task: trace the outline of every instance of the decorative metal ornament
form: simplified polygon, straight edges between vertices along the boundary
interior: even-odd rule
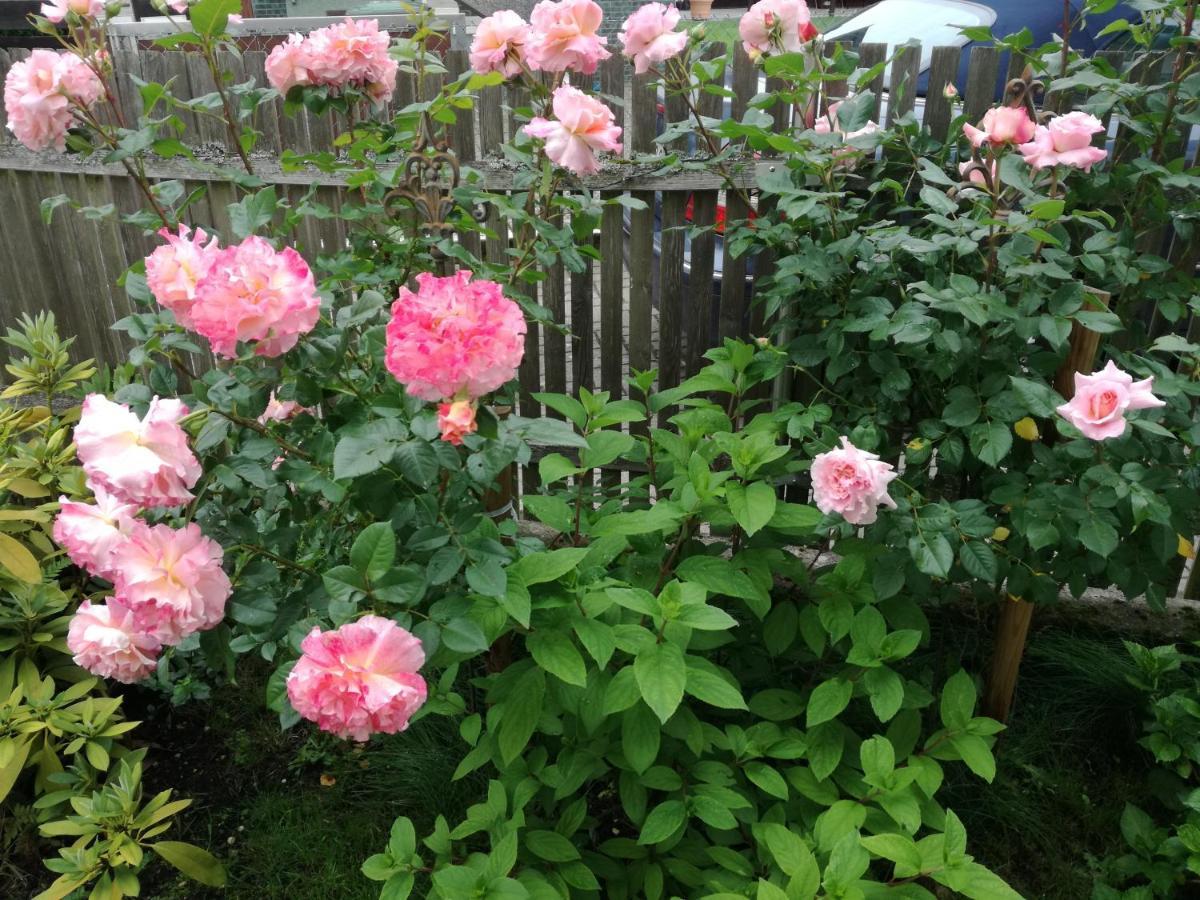
[[[1049,114],[1038,109],[1038,102],[1044,93],[1045,87],[1044,82],[1033,78],[1032,67],[1026,66],[1021,75],[1008,81],[1004,93],[1003,106],[1024,109],[1031,121],[1037,124],[1045,120]],[[992,167],[981,155],[978,147],[972,147],[970,158],[960,171],[961,182],[957,189],[984,189],[995,196],[997,189],[995,174]],[[972,176],[977,173],[982,182],[972,180]]]
[[[450,220],[458,203],[453,196],[461,177],[458,158],[450,148],[443,131],[436,128],[428,111],[421,115],[419,132],[398,173],[398,185],[384,196],[383,203],[387,214],[394,218],[399,217],[405,206],[415,212],[422,230],[449,239],[454,234],[454,225]],[[477,205],[469,211],[475,221],[484,221],[487,210]],[[431,249],[435,256],[442,257],[446,256],[436,246]]]

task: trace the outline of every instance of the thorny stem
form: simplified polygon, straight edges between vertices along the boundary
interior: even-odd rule
[[[237,548],[243,549],[255,554],[263,556],[282,566],[313,576],[317,574],[317,570],[281,556],[260,545],[243,543],[237,545]]]
[[[221,100],[224,113],[223,117],[231,142],[235,148],[248,174],[255,175],[253,167],[241,141],[236,117],[229,97],[224,85],[222,75],[215,56],[213,47],[209,41],[205,41],[203,48],[203,55]]]

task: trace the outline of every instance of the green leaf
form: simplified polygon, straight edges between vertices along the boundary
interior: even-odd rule
[[[5,764],[0,770],[0,803],[4,800],[11,790],[23,768],[31,747],[32,739],[28,738],[18,743]]]
[[[1025,405],[1028,412],[1035,416],[1042,417],[1052,417],[1055,413],[1056,407],[1062,403],[1062,399],[1052,388],[1047,385],[1027,379],[1014,376],[1010,376],[1010,381],[1016,394]]]
[[[412,439],[396,445],[393,458],[394,463],[407,480],[422,487],[428,488],[434,481],[440,469],[437,453],[431,444],[421,439]]]
[[[191,5],[188,12],[192,27],[197,34],[213,37],[225,33],[229,15],[241,13],[241,0],[199,0],[195,4]]]
[[[943,579],[947,577],[954,560],[954,551],[944,534],[925,531],[911,537],[908,543],[909,552],[919,571],[929,576]]]
[[[582,687],[586,686],[587,680],[585,664],[582,656],[569,636],[563,632],[551,629],[539,629],[526,636],[526,645],[538,666],[567,683]]]
[[[677,645],[664,642],[650,646],[638,654],[634,662],[634,671],[642,697],[658,717],[661,722],[665,724],[678,707],[682,699],[687,678],[683,654]]]
[[[998,565],[993,549],[986,543],[979,540],[970,540],[961,544],[959,550],[959,559],[964,568],[973,577],[979,579],[990,584],[994,584],[998,577]]]
[[[29,550],[21,542],[7,534],[0,532],[0,566],[17,579],[28,584],[39,584],[42,579],[41,569],[37,560]]]
[[[977,698],[976,688],[972,679],[965,671],[961,670],[948,679],[943,688],[940,703],[940,714],[943,725],[950,730],[964,730],[972,719]]]
[[[895,750],[890,741],[885,737],[877,735],[861,743],[860,749],[860,759],[864,774],[869,779],[873,779],[877,782],[891,775],[895,767]]]
[[[394,561],[396,553],[396,538],[390,522],[378,522],[365,527],[351,547],[350,557],[351,565],[368,580],[376,580],[388,571]]]
[[[683,511],[675,502],[662,500],[649,509],[610,514],[601,518],[590,527],[591,536],[620,535],[630,536],[678,529],[679,524],[683,517]]]
[[[588,548],[563,548],[558,550],[538,552],[522,557],[509,567],[509,573],[517,578],[527,586],[542,583],[555,581],[576,568],[588,552]]]
[[[647,816],[643,825],[637,842],[644,845],[653,844],[666,840],[684,825],[687,815],[685,804],[679,800],[668,800],[655,807]]]
[[[559,480],[580,473],[584,470],[577,466],[570,460],[561,454],[551,453],[543,457],[539,463],[539,475],[544,485],[549,485]],[[561,530],[570,530],[570,526]]]
[[[541,714],[545,692],[545,677],[541,668],[531,667],[516,683],[504,702],[498,730],[497,744],[503,764],[508,765],[523,752],[536,727]]]
[[[687,657],[686,693],[707,704],[724,709],[746,710],[748,707],[739,689],[714,672],[691,664],[691,657]]]
[[[987,422],[975,426],[970,430],[969,441],[971,450],[974,455],[988,466],[995,467],[1005,458],[1011,449],[1013,441],[1012,432],[1008,426],[999,422]]]
[[[661,742],[661,726],[655,713],[643,702],[638,701],[622,715],[622,751],[629,765],[639,774],[646,771],[657,758]]]
[[[1080,541],[1086,548],[1103,557],[1111,555],[1117,548],[1119,544],[1119,537],[1117,531],[1107,522],[1093,515],[1090,519],[1083,523],[1078,530],[1078,537]]]
[[[1002,878],[978,863],[969,862],[946,870],[944,880],[947,885],[970,900],[1021,900],[1022,895],[1009,886]]]
[[[901,708],[904,697],[903,679],[893,670],[884,666],[868,669],[864,674],[862,680],[873,710],[881,722],[889,722]]]
[[[174,841],[160,841],[149,845],[153,851],[188,877],[205,885],[213,887],[223,887],[226,883],[226,873],[222,865],[210,852],[189,843]]]
[[[725,484],[725,491],[731,514],[747,536],[751,536],[769,523],[775,514],[777,499],[774,489],[767,482],[757,481],[745,486],[738,482],[732,481]]]
[[[996,765],[994,756],[984,739],[978,735],[968,734],[958,734],[951,737],[950,743],[957,750],[963,761],[974,773],[989,783],[993,782],[996,772]]]
[[[534,854],[540,858],[551,862],[560,863],[569,862],[580,858],[580,852],[572,842],[558,832],[546,830],[535,830],[526,832],[523,836],[523,841],[526,847]]]
[[[787,783],[777,770],[767,764],[757,761],[748,761],[743,768],[748,779],[760,789],[769,795],[786,801],[789,795]]]
[[[769,606],[769,594],[758,586],[747,574],[739,569],[730,561],[721,557],[696,555],[686,559],[677,567],[676,574],[683,581],[697,583],[706,588],[710,593],[739,598],[758,603],[765,601]]]
[[[522,504],[524,511],[531,514],[541,522],[561,533],[569,533],[573,531],[574,523],[574,515],[573,511],[566,501],[559,497],[543,495],[527,495],[522,498]]]
[[[860,844],[874,855],[890,860],[907,871],[917,872],[921,870],[922,857],[914,841],[906,835],[895,833],[887,833],[860,838]]]
[[[831,720],[841,713],[849,703],[853,690],[853,685],[845,679],[839,677],[830,679],[817,686],[810,697],[807,706],[806,721],[809,728]]]
[[[756,830],[763,840],[779,868],[792,879],[796,889],[796,896],[813,897],[820,886],[820,871],[816,860],[807,844],[797,835],[781,824],[773,823],[762,823]]]
[[[498,599],[505,598],[507,590],[507,573],[498,559],[488,558],[479,563],[468,566],[466,572],[466,580],[472,591],[483,596]]]
[[[246,197],[241,201],[228,205],[230,224],[235,236],[244,239],[270,223],[278,204],[274,186],[268,186]],[[193,12],[203,4],[202,0],[192,7]]]

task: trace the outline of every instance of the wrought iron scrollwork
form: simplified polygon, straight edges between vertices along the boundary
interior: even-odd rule
[[[399,216],[405,207],[416,213],[420,229],[449,239],[454,233],[454,224],[450,221],[458,204],[453,194],[460,183],[461,173],[458,157],[450,147],[443,130],[436,127],[428,111],[422,114],[419,133],[399,172],[398,185],[385,195],[383,201],[387,214],[394,218]],[[468,210],[475,221],[483,221],[487,210],[477,205]],[[432,251],[435,255],[444,256],[435,246]]]
[[[1012,78],[1006,84],[1003,101],[1003,106],[1024,109],[1033,123],[1041,123],[1049,114],[1038,109],[1038,103],[1045,90],[1044,82],[1033,77],[1032,67],[1027,66],[1019,77]],[[961,182],[958,189],[984,188],[988,193],[995,193],[996,188],[995,179],[997,174],[980,153],[978,147],[972,147],[970,157],[960,169]]]

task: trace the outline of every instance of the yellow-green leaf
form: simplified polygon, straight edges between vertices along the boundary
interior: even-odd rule
[[[226,883],[226,873],[221,863],[209,852],[190,843],[174,841],[160,841],[150,846],[159,856],[189,877],[203,884],[214,887],[223,887]]]
[[[42,578],[40,567],[36,559],[30,551],[21,543],[7,534],[0,533],[0,565],[21,581],[32,584],[40,583]]]

